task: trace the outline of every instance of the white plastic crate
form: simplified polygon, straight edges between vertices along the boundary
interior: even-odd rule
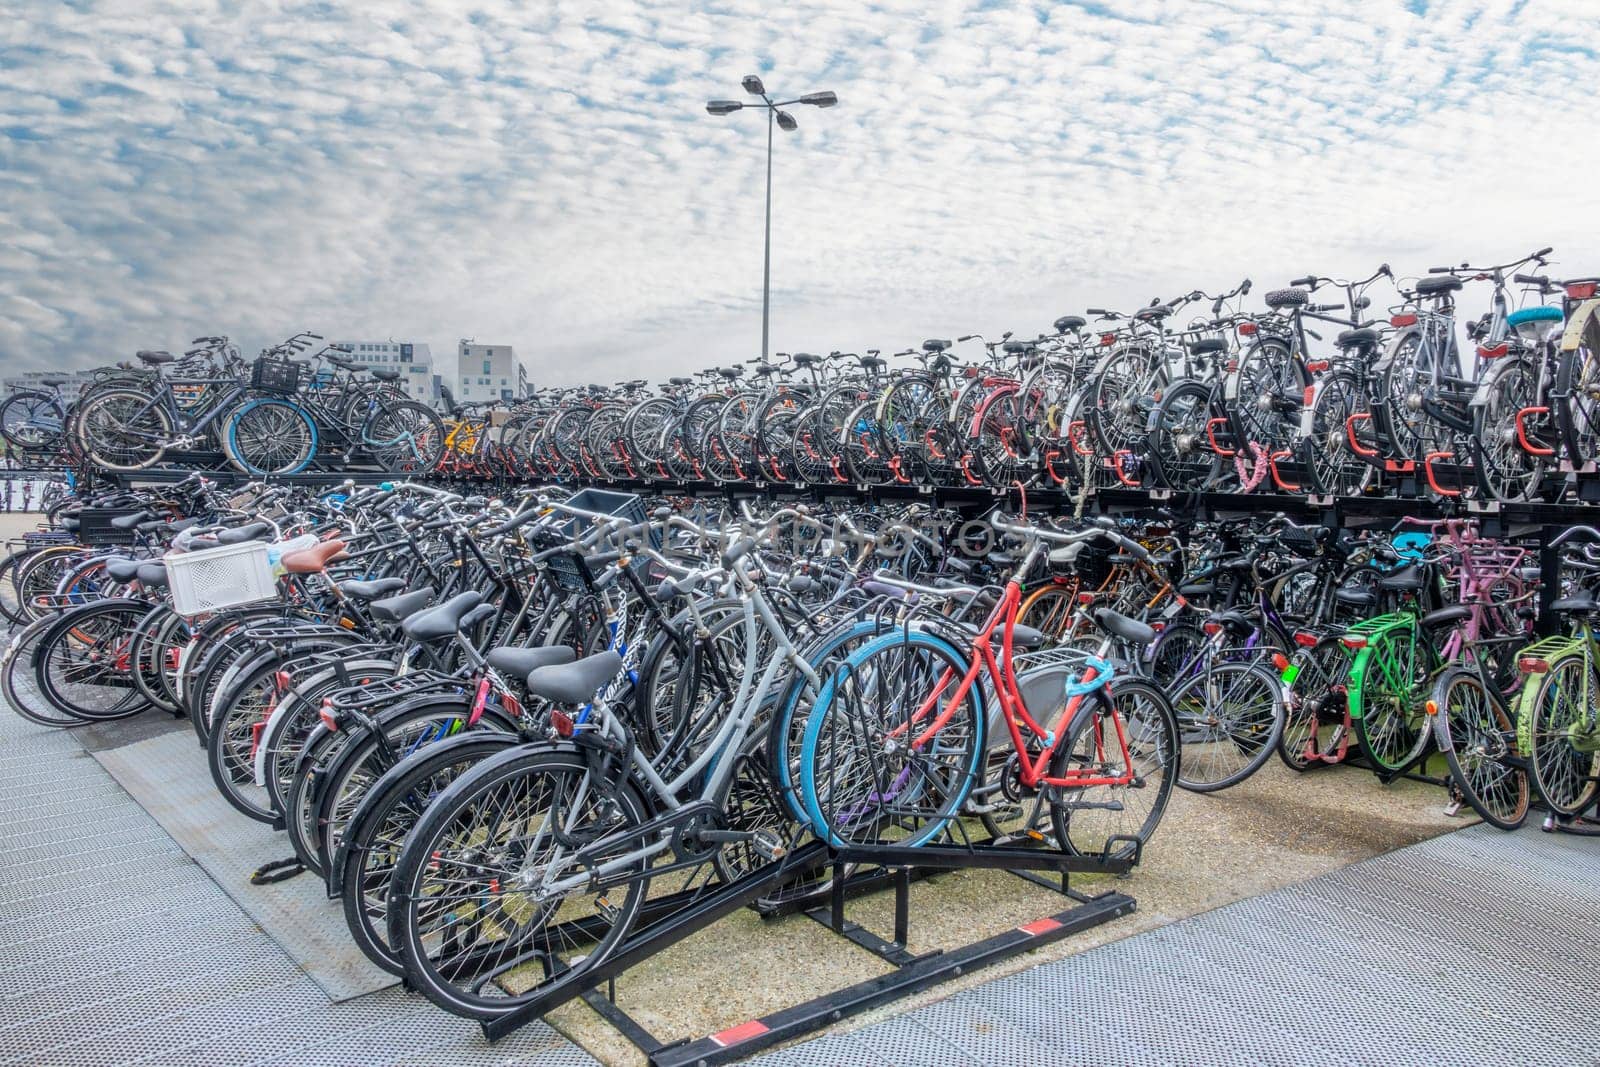
[[[195,616],[237,606],[276,598],[277,590],[268,555],[268,545],[261,542],[248,542],[184,553],[168,554],[165,560],[175,610],[183,616]]]

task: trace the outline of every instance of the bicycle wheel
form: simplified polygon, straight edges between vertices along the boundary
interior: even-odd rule
[[[1532,703],[1523,709],[1519,726],[1522,733],[1521,746],[1528,759],[1532,782],[1547,806],[1559,815],[1577,816],[1594,803],[1600,771],[1597,761],[1600,747],[1600,676],[1581,653],[1554,659]]]
[[[879,843],[915,847],[934,839],[957,814],[981,771],[985,751],[983,706],[975,685],[954,708],[947,707],[967,666],[962,656],[945,640],[921,631],[898,630],[869,641],[831,672],[808,717],[800,754],[799,784],[805,809],[815,834],[837,845]]]
[[[1257,663],[1218,662],[1179,682],[1170,695],[1182,745],[1180,786],[1195,792],[1215,792],[1245,780],[1266,762],[1276,748],[1284,728],[1284,707],[1278,679]]]
[[[1544,478],[1545,459],[1522,448],[1523,437],[1542,448],[1555,437],[1549,415],[1533,413],[1519,423],[1519,416],[1524,410],[1539,408],[1537,373],[1527,360],[1517,359],[1502,363],[1494,369],[1492,379],[1483,386],[1486,402],[1473,408],[1476,452],[1475,468],[1482,491],[1494,499],[1502,501],[1526,500],[1539,495]]]
[[[1071,631],[1078,604],[1079,583],[1075,580],[1048,583],[1029,593],[1018,609],[1018,623],[1042,631],[1052,642],[1061,640]]]
[[[437,743],[403,759],[375,782],[349,820],[337,862],[344,916],[354,940],[368,958],[391,973],[404,974],[403,960],[388,942],[387,915],[391,880],[396,862],[422,815],[439,795],[462,774],[489,758],[521,743],[515,735],[485,730]]]
[[[136,471],[150,466],[162,459],[173,429],[168,412],[143,392],[132,388],[113,388],[97,393],[84,403],[77,416],[75,428],[79,443],[85,455],[100,466],[116,471]]]
[[[1321,640],[1307,652],[1295,657],[1299,668],[1286,701],[1286,719],[1278,747],[1280,758],[1290,768],[1303,773],[1316,763],[1341,761],[1348,746],[1350,736],[1346,726],[1346,706],[1344,682],[1349,669],[1347,655],[1337,639],[1329,637]]]
[[[80,725],[88,720],[52,704],[40,690],[31,660],[40,640],[56,620],[52,618],[35,621],[12,634],[0,659],[0,688],[7,706],[28,721],[42,726],[62,728]]]
[[[1127,784],[1060,789],[1050,806],[1057,839],[1074,853],[1125,858],[1132,855],[1136,847],[1129,838],[1145,844],[1157,829],[1182,768],[1178,728],[1169,702],[1159,688],[1140,679],[1113,680],[1109,694],[1100,693],[1073,717],[1049,772],[1058,778],[1070,770],[1102,777],[1132,776]],[[1118,736],[1119,722],[1126,739],[1129,759],[1124,760]]]
[[[1432,733],[1425,710],[1435,654],[1420,631],[1412,627],[1397,627],[1375,637],[1352,666],[1349,699],[1350,713],[1362,751],[1380,774],[1394,776],[1404,772],[1422,757]]]
[[[309,413],[287,399],[260,398],[245,403],[228,417],[224,431],[225,451],[231,463],[242,472],[254,476],[297,473],[307,467],[315,455],[318,437],[315,425]]]
[[[643,843],[660,844],[633,832],[647,822],[643,802],[629,781],[614,787],[597,783],[581,754],[524,746],[491,758],[462,776],[429,806],[402,850],[393,875],[387,917],[389,943],[400,951],[410,984],[447,1012],[482,1020],[505,1014],[556,982],[579,982],[585,969],[602,961],[632,926],[649,886],[647,861],[627,859]],[[590,873],[604,863],[613,867],[604,879]]]
[[[444,451],[445,430],[442,420],[431,408],[413,401],[397,401],[384,399],[368,415],[359,431],[359,439],[372,458],[382,469],[391,473],[426,474],[437,468]]]
[[[55,396],[42,391],[24,390],[7,397],[0,405],[0,437],[20,451],[47,452],[58,450],[63,441],[66,419],[65,412]]]
[[[1521,765],[1512,722],[1496,696],[1488,692],[1477,676],[1462,667],[1444,673],[1433,687],[1434,723],[1438,745],[1446,759],[1453,782],[1465,800],[1487,822],[1503,830],[1514,830],[1526,819],[1530,804],[1528,774]]]
[[[1375,468],[1353,452],[1349,446],[1346,428],[1351,416],[1368,412],[1369,404],[1364,390],[1354,375],[1341,372],[1326,377],[1316,390],[1310,413],[1311,433],[1300,442],[1302,460],[1310,476],[1313,488],[1319,493],[1337,496],[1355,496],[1363,493],[1376,475]],[[1370,440],[1369,430],[1364,435]]]
[[[1219,470],[1219,456],[1210,446],[1206,431],[1211,412],[1212,388],[1195,381],[1181,381],[1166,390],[1149,418],[1146,455],[1157,484],[1178,492],[1192,492],[1204,490],[1213,482]]]
[[[59,712],[95,722],[129,717],[149,707],[132,682],[128,657],[129,635],[148,608],[141,603],[126,601],[105,601],[72,610],[54,619],[54,625],[42,636],[33,657],[36,683],[41,694]]]

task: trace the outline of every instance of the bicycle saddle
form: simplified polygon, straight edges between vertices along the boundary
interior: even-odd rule
[[[717,368],[717,374],[729,380],[737,379],[743,375],[744,371],[742,366]]]
[[[115,557],[105,560],[105,571],[110,580],[119,584],[126,584],[136,579],[139,570],[148,561]]]
[[[109,525],[116,530],[125,531],[131,531],[153,518],[152,514],[146,510],[133,514],[114,517],[110,521]]]
[[[309,574],[322,572],[328,564],[343,556],[346,546],[343,540],[333,539],[304,550],[288,553],[281,557],[280,563],[289,574]]]
[[[262,535],[269,533],[271,529],[270,523],[258,522],[241,527],[222,531],[215,536],[215,540],[221,545],[230,545],[258,539]]]
[[[360,369],[361,365],[354,360],[325,353],[324,357],[328,363],[343,370],[352,371]]]
[[[1336,344],[1341,347],[1354,347],[1364,345],[1376,345],[1380,339],[1380,333],[1375,329],[1363,328],[1342,331],[1336,338]]]
[[[1016,624],[1013,629],[1013,644],[1014,648],[1033,649],[1042,647],[1047,639],[1041,630],[1020,624]]]
[[[1369,607],[1376,603],[1376,595],[1368,589],[1358,589],[1341,588],[1335,592],[1336,599],[1341,603],[1356,607]]]
[[[380,621],[391,623],[397,623],[425,609],[435,596],[435,591],[432,587],[426,586],[411,592],[372,602],[368,607],[372,616]]]
[[[1420,296],[1436,296],[1462,289],[1464,284],[1461,279],[1452,275],[1436,275],[1422,278],[1418,280],[1414,288],[1416,293]]]
[[[1462,604],[1445,607],[1425,614],[1420,621],[1421,625],[1425,628],[1431,628],[1448,626],[1464,620],[1470,617],[1472,613],[1471,606]]]
[[[885,361],[879,357],[869,355],[861,357],[859,361],[861,366],[866,369],[880,369],[886,365]]]
[[[40,384],[46,387],[53,388],[61,386],[67,383],[69,379],[65,377],[56,376],[45,377],[40,379]]]
[[[676,386],[685,386],[693,384],[693,380],[685,377],[670,377],[669,384]]]
[[[136,352],[136,358],[148,365],[155,366],[173,362],[175,358],[170,352],[158,350],[141,350]]]
[[[393,381],[398,380],[400,376],[400,372],[392,368],[373,368],[370,372],[372,378],[381,381]]]
[[[340,583],[340,590],[347,598],[365,603],[400,592],[407,586],[406,580],[396,577],[371,580],[348,580]]]
[[[1142,646],[1147,645],[1154,641],[1156,635],[1153,627],[1107,608],[1097,608],[1094,613],[1095,622],[1107,632]]]
[[[1076,315],[1068,315],[1058,318],[1053,325],[1058,333],[1081,330],[1086,324],[1086,319]]]
[[[925,352],[934,353],[940,353],[948,349],[952,346],[952,342],[947,339],[927,339],[922,343],[922,347]]]
[[[1140,310],[1134,314],[1134,318],[1144,321],[1156,322],[1172,314],[1173,309],[1166,305],[1158,304]]]
[[[139,566],[136,573],[138,581],[147,588],[156,588],[168,586],[169,582],[165,564],[160,562],[146,562]]]
[[[1380,588],[1390,591],[1415,592],[1422,588],[1422,577],[1419,566],[1411,565],[1379,579],[1378,584]]]
[[[1269,291],[1264,298],[1264,303],[1270,308],[1275,309],[1302,306],[1308,303],[1310,294],[1307,290],[1298,288],[1287,288]]]
[[[809,353],[794,353],[791,358],[796,365],[801,367],[814,365],[822,361],[822,357]]]
[[[456,595],[438,606],[420,611],[404,620],[400,626],[407,636],[418,641],[430,641],[455,635],[459,630],[465,617],[483,602],[483,595],[476,591],[468,591]]]
[[[1203,338],[1188,344],[1188,351],[1195,356],[1217,353],[1222,353],[1228,351],[1228,342],[1221,338]]]
[[[485,658],[488,666],[501,673],[521,679],[541,667],[565,665],[577,659],[575,649],[562,645],[527,647],[501,647],[490,650]]]
[[[1596,601],[1592,593],[1585,590],[1572,596],[1560,599],[1551,604],[1551,609],[1556,612],[1577,613],[1587,614],[1600,612],[1600,602]]]
[[[1029,342],[1013,341],[1006,341],[1002,346],[1002,350],[1008,354],[1013,355],[1021,355],[1026,353],[1033,347]]]
[[[558,704],[579,705],[591,702],[599,690],[622,669],[622,658],[616,651],[609,649],[567,664],[540,667],[527,675],[526,683],[529,694]]]
[[[1210,580],[1179,585],[1178,590],[1179,594],[1186,598],[1195,598],[1208,596],[1215,592],[1215,585]]]

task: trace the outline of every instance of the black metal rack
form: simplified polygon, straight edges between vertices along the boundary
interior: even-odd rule
[[[879,846],[832,849],[819,842],[809,843],[784,860],[717,889],[650,900],[642,925],[603,962],[569,983],[557,983],[512,1013],[483,1023],[484,1035],[494,1040],[574,999],[582,999],[658,1067],[726,1063],[841,1020],[1133,912],[1137,904],[1132,896],[1112,890],[1092,897],[1070,888],[1071,873],[1126,874],[1139,861],[1138,843],[1113,838],[1107,848],[1132,844],[1119,855],[1081,856],[1035,847],[1018,847],[986,841],[921,848]],[[832,872],[822,886],[786,896],[757,909],[768,917],[801,914],[837,934],[845,945],[870,952],[894,968],[889,973],[828,992],[711,1034],[663,1043],[615,1003],[616,980],[637,964],[741,908],[753,906],[792,880],[824,869]],[[941,872],[975,867],[1008,871],[1069,899],[1069,907],[956,948],[916,954],[909,950],[911,885]],[[888,938],[845,918],[846,900],[886,887],[894,892],[894,929]]]

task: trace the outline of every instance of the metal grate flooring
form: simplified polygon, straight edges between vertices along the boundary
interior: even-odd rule
[[[596,1061],[542,1022],[490,1047],[476,1028],[394,988],[337,1004],[202,871],[71,736],[28,724],[0,705],[0,960],[0,1064],[73,1065],[134,1064],[184,1065],[309,1064],[324,1067],[399,1064],[588,1065]]]
[[[941,1067],[1016,1063],[1382,1065],[1600,1065],[1600,841],[1522,831],[1511,835],[1480,825],[980,986],[896,1018],[790,1047],[753,1061],[767,1067],[819,1067],[836,1064]]]

